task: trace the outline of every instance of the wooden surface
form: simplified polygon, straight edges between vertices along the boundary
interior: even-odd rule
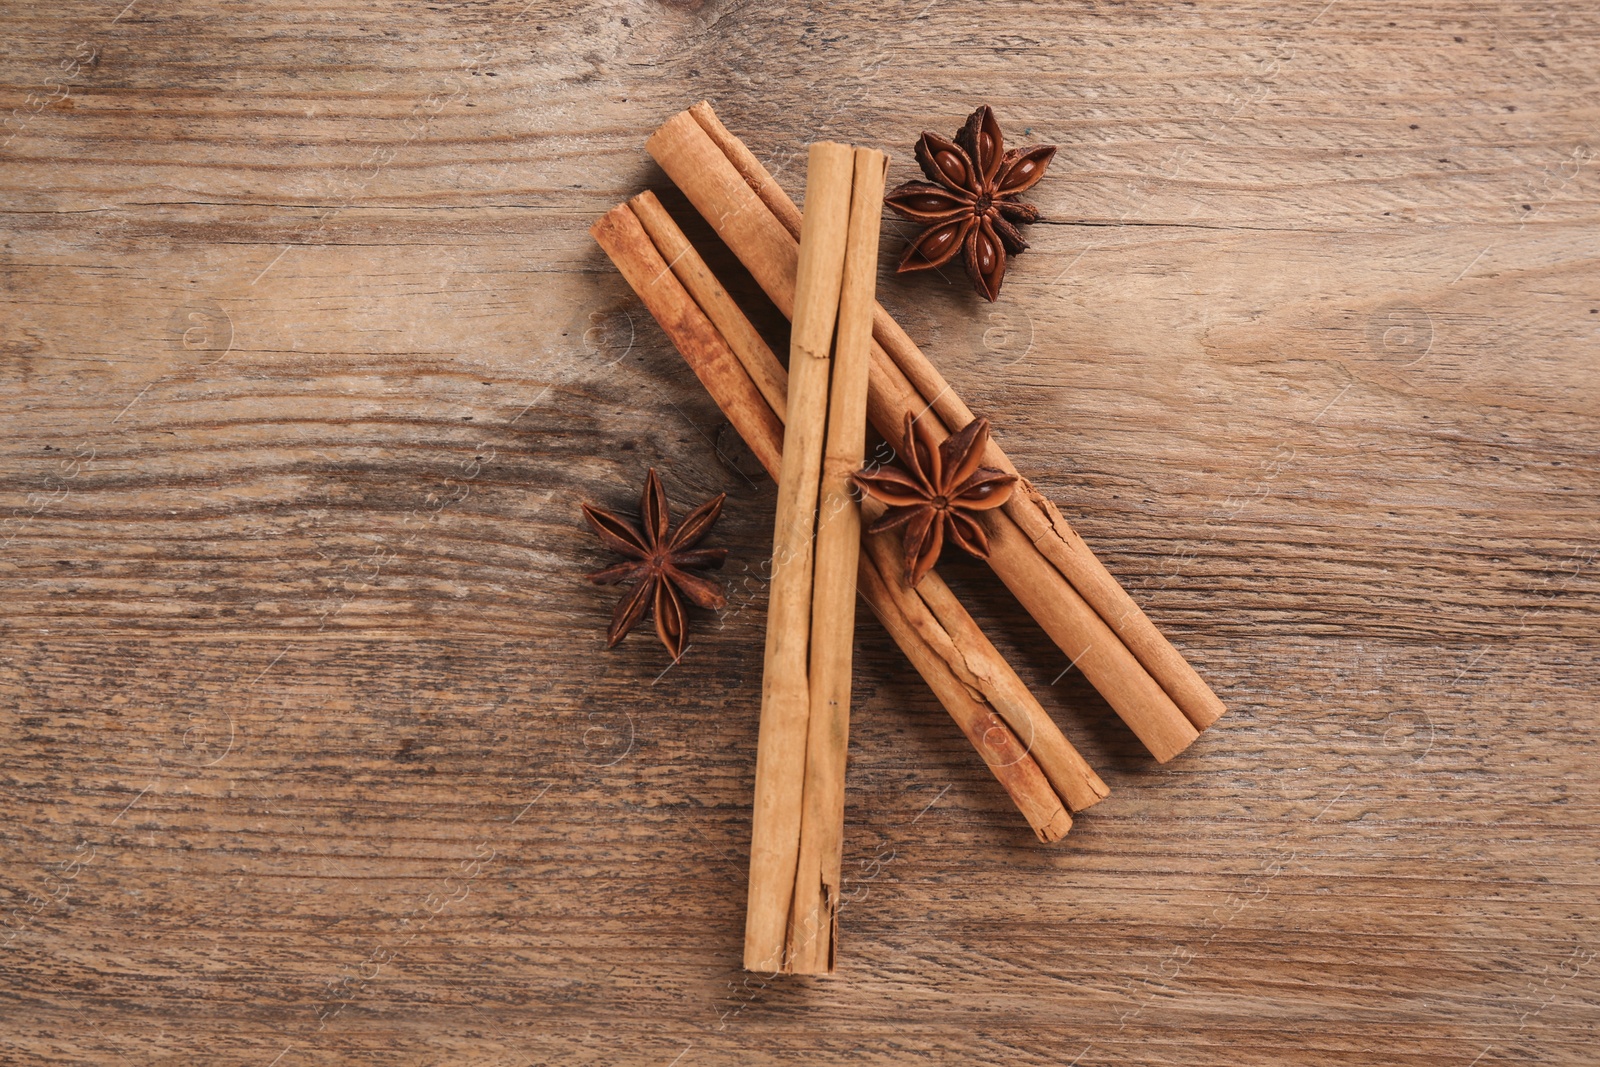
[[[1600,15],[1589,3],[915,4],[603,3],[208,4],[73,0],[0,12],[3,444],[0,687],[0,1061],[22,1063],[255,1064],[1470,1064],[1591,1063],[1600,996],[1596,745],[1600,272]],[[1042,848],[882,632],[859,634],[838,976],[767,981],[738,967],[773,491],[585,231],[606,208],[662,178],[642,149],[656,123],[704,96],[797,193],[805,143],[824,137],[886,146],[903,181],[921,128],[951,133],[975,103],[993,103],[1012,139],[1063,146],[1035,198],[1046,216],[991,307],[959,277],[883,277],[882,298],[1229,704],[1231,714],[1171,766],[1158,767],[982,567],[957,559],[943,571],[1113,790],[1059,846]],[[609,558],[580,529],[579,500],[631,508],[648,465],[660,467],[678,512],[723,489],[730,602],[674,669],[646,632],[602,650],[613,595],[581,580]],[[888,222],[885,264],[907,234]]]

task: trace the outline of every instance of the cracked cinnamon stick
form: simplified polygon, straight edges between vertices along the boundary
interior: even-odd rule
[[[1005,508],[985,515],[994,570],[1070,659],[1083,672],[1159,761],[1171,759],[1222,713],[1220,701],[1132,601],[1044,497],[1024,479]],[[669,119],[652,137],[646,147],[785,314],[792,312],[796,229],[801,214],[755,158],[718,121],[706,103]],[[970,422],[972,414],[881,307],[875,310],[869,418],[890,443],[900,447],[904,411],[911,410],[946,435]],[[1014,473],[1015,467],[991,438],[986,463]]]
[[[1084,762],[935,572],[898,600],[866,552],[859,563],[859,591],[1043,842],[1057,841],[1071,829],[1070,811],[1082,811],[1109,794],[1104,782]],[[720,286],[708,286],[698,257],[651,194],[646,193],[606,214],[590,230],[768,473],[777,478],[784,430],[782,420],[766,402],[745,366],[760,363],[781,387],[776,407],[785,410],[786,372],[758,336],[754,345],[736,353],[696,300],[704,300],[722,315],[742,315]],[[1062,753],[1071,754],[1044,771],[1039,760]],[[942,590],[944,601],[937,615],[927,603]],[[876,535],[887,552],[895,543],[891,535]],[[694,297],[684,287],[695,284]]]
[[[787,950],[800,856],[805,787],[808,782],[808,734],[813,680],[808,659],[813,647],[812,616],[819,549],[817,523],[834,346],[852,197],[854,155],[848,145],[825,142],[810,145],[805,199],[810,211],[800,238],[790,347],[788,413],[781,460],[773,544],[754,802],[744,960],[745,969],[763,971],[792,970]],[[813,928],[812,939],[827,935]]]
[[[845,773],[849,722],[857,576],[862,537],[861,509],[851,489],[850,476],[862,466],[865,448],[868,353],[871,338],[886,157],[876,150],[858,147],[853,150],[853,172],[835,336],[819,494],[811,627],[810,696],[801,833],[786,959],[792,973],[831,973],[834,969],[842,857]]]

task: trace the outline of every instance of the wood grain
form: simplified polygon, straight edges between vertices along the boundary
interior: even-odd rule
[[[1583,1064],[1600,1002],[1594,708],[1600,642],[1599,433],[1600,18],[1589,4],[1331,3],[773,5],[731,2],[158,5],[73,2],[0,12],[0,301],[0,584],[1,1060],[39,1063],[438,1064]],[[796,194],[809,141],[876,143],[894,154],[890,183],[912,177],[911,142],[988,101],[1012,137],[1063,146],[1035,198],[1045,214],[992,307],[959,278],[879,276],[882,299],[1228,705],[1231,713],[1178,760],[1159,768],[982,567],[955,560],[940,569],[1113,790],[1057,847],[1041,848],[886,637],[863,626],[857,647],[838,976],[767,981],[739,970],[771,488],[585,232],[604,209],[661,180],[642,144],[661,119],[704,97]],[[610,595],[580,580],[607,557],[581,533],[579,499],[629,507],[650,464],[680,508],[725,489],[729,600],[674,669],[644,637],[602,651]],[[907,234],[888,223],[885,264]]]

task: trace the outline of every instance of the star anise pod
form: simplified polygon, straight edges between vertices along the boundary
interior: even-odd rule
[[[851,478],[864,493],[890,506],[886,514],[868,528],[872,534],[905,526],[906,580],[915,587],[935,565],[947,538],[981,559],[988,556],[988,536],[970,513],[998,508],[1010,497],[1017,476],[980,466],[989,434],[989,420],[980,417],[936,447],[926,430],[908,411],[905,416],[905,448],[902,458],[907,470],[886,466],[858,471]]]
[[[727,603],[718,583],[691,571],[723,566],[728,549],[698,549],[694,547],[709,531],[725,502],[725,493],[695,508],[672,534],[667,496],[654,469],[650,468],[640,502],[641,523],[637,526],[612,512],[586,504],[582,505],[584,517],[603,543],[631,559],[588,575],[589,580],[603,586],[636,579],[636,584],[618,604],[608,631],[607,647],[614,647],[648,613],[653,613],[657,635],[675,661],[681,657],[688,629],[682,596],[705,609],[719,609]]]
[[[1037,207],[1014,199],[1039,181],[1057,150],[1054,145],[1036,145],[1006,152],[999,124],[986,104],[973,112],[953,142],[931,132],[924,132],[915,146],[915,155],[929,182],[908,181],[891,192],[884,202],[904,217],[925,227],[904,252],[897,271],[904,272],[942,267],[959,252],[978,293],[991,301],[997,298],[1007,265],[1007,255],[1017,255],[1029,247],[1015,223],[1032,223],[1040,217]]]

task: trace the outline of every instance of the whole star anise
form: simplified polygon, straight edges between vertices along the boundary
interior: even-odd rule
[[[607,647],[614,647],[648,612],[653,613],[657,635],[674,660],[681,658],[687,633],[687,619],[680,595],[707,609],[720,609],[727,602],[718,584],[691,571],[706,568],[721,568],[729,550],[693,548],[709,532],[725,501],[724,493],[693,510],[671,534],[668,500],[655,470],[650,468],[640,502],[641,524],[637,526],[616,514],[584,503],[583,516],[604,544],[631,559],[588,575],[590,581],[604,586],[637,578],[632,590],[619,602],[608,631]]]
[[[1015,256],[1030,247],[1014,224],[1036,222],[1040,214],[1035,206],[1013,199],[1039,181],[1057,150],[1054,145],[1036,145],[1006,152],[999,124],[987,104],[974,111],[953,142],[931,132],[924,132],[915,146],[915,155],[925,175],[935,184],[913,181],[898,186],[884,201],[902,216],[925,227],[904,252],[897,271],[904,272],[942,267],[959,252],[978,293],[991,301],[997,298],[1006,269],[1008,253]]]
[[[890,506],[888,511],[868,528],[873,534],[905,525],[906,579],[911,586],[917,585],[935,565],[947,537],[975,556],[988,558],[988,536],[969,513],[997,508],[1009,498],[1017,476],[980,466],[989,433],[989,420],[979,417],[935,448],[928,432],[908,411],[905,416],[905,449],[902,458],[907,470],[886,466],[856,472],[851,479],[864,493]]]

